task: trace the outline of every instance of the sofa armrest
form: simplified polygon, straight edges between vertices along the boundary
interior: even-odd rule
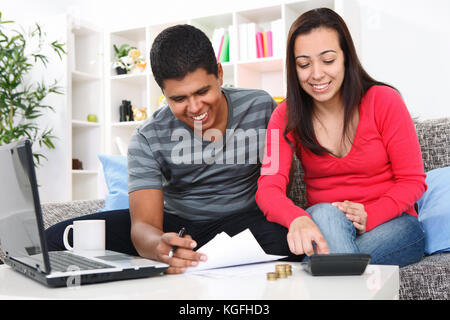
[[[450,166],[450,118],[441,118],[439,119],[433,119],[415,122],[416,130],[421,149],[425,172],[438,168]]]
[[[54,203],[50,203],[42,204],[42,210],[44,222],[44,228],[46,229],[51,226],[62,221],[97,212],[100,209],[104,208],[105,202],[102,198],[97,200],[77,200],[68,202]]]

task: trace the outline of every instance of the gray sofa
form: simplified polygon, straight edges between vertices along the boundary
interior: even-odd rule
[[[420,262],[400,269],[400,293],[399,298],[402,300],[412,299],[416,300],[421,299],[446,300],[450,300],[450,253],[443,253],[424,257]],[[450,117],[445,119],[429,120],[421,122],[416,122],[416,128],[422,151],[425,171],[447,166],[450,166]],[[43,204],[44,223],[46,228],[61,221],[72,218],[95,212],[99,209],[104,207],[104,200],[92,200],[88,201],[74,201],[65,203]],[[295,161],[295,172],[289,196],[298,206],[305,207],[305,189],[302,179],[302,170],[297,159]],[[0,259],[4,256],[0,249]]]

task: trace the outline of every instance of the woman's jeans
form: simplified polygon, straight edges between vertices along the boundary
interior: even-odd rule
[[[306,210],[320,230],[327,243],[330,253],[366,253],[371,255],[370,264],[394,265],[405,266],[420,261],[423,256],[424,252],[425,241],[424,232],[417,218],[405,213],[398,217],[380,225],[373,229],[360,235],[357,234],[357,231],[352,222],[346,218],[345,214],[336,207],[328,203],[320,203],[310,207]]]

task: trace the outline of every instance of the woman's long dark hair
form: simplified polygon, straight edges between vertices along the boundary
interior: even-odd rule
[[[323,147],[317,142],[313,125],[313,112],[314,103],[312,97],[301,88],[296,70],[296,61],[294,53],[294,46],[297,36],[308,33],[317,28],[323,27],[335,30],[338,34],[340,46],[344,54],[345,68],[345,73],[343,82],[341,88],[341,95],[344,106],[344,114],[343,139],[346,135],[351,121],[354,114],[357,110],[362,98],[370,87],[374,85],[387,85],[373,79],[362,67],[357,55],[354,44],[349,31],[343,19],[336,13],[332,10],[327,8],[320,8],[311,10],[301,15],[291,26],[288,36],[286,58],[287,82],[287,95],[286,99],[288,111],[287,126],[284,134],[285,140],[288,132],[293,132],[296,145],[300,144],[308,148],[314,153],[321,156],[325,153],[332,154],[329,150]]]

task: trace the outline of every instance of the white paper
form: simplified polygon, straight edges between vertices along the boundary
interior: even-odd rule
[[[221,279],[233,277],[245,277],[245,278],[253,276],[256,274],[265,276],[267,272],[274,272],[276,263],[277,264],[281,262],[277,261],[270,261],[268,262],[263,262],[259,263],[227,267],[210,269],[206,270],[201,270],[197,272],[190,272],[192,274],[208,278]]]
[[[198,266],[188,268],[186,272],[193,272],[210,269],[241,265],[262,262],[277,260],[287,256],[270,255],[266,254],[254,237],[250,230],[246,229],[233,237],[228,236],[227,234],[223,232],[217,235],[206,244],[196,251],[207,255],[208,260],[199,262]]]

